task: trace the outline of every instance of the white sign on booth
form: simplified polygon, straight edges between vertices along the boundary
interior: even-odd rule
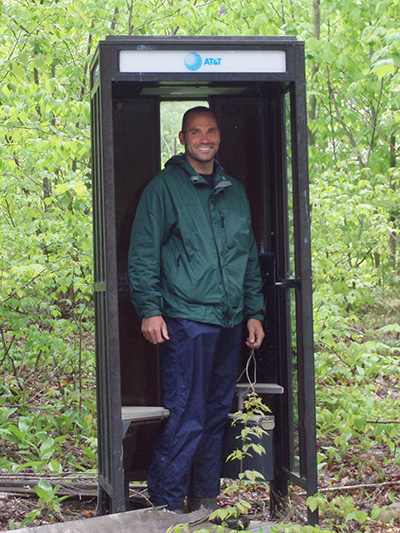
[[[255,50],[251,51],[239,50],[208,50],[204,51],[170,50],[121,50],[119,54],[119,70],[123,73],[188,73],[193,72],[216,73],[286,73],[286,52],[279,50]]]

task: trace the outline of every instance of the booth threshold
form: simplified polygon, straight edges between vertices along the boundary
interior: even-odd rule
[[[185,515],[181,515],[161,509],[154,508],[137,510],[74,521],[59,523],[36,527],[25,528],[18,530],[21,533],[97,533],[100,531],[103,533],[132,533],[133,531],[143,533],[165,533],[169,527],[184,523],[196,523],[189,527],[189,532],[194,532],[200,529],[207,529],[212,533],[218,531],[218,527],[206,521],[202,521],[198,523],[202,518],[207,516],[203,510],[199,510]],[[255,521],[251,521],[247,531],[261,533],[270,533],[271,527],[275,524],[271,522]],[[226,532],[232,530],[226,527]]]

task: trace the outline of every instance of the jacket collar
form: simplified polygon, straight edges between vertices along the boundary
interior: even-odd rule
[[[214,192],[216,193],[232,185],[231,181],[225,176],[224,170],[218,162],[219,161],[215,161],[216,169],[214,177]],[[207,184],[206,180],[189,165],[192,172],[191,171],[190,179],[194,185],[203,184]]]
[[[199,185],[207,184],[206,180],[202,176],[196,172],[187,160],[184,154],[183,153],[172,157],[166,164],[166,166],[174,165],[178,165],[185,170],[186,173],[188,174],[193,185]],[[218,161],[215,161],[216,169],[214,179],[215,183],[214,188],[214,192],[215,194],[219,192],[232,185],[232,183],[226,175],[224,170],[221,166]]]

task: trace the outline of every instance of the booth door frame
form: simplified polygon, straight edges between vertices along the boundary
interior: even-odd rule
[[[125,511],[121,410],[119,325],[118,318],[117,255],[116,245],[113,136],[111,80],[108,76],[112,69],[110,47],[105,47],[95,60],[92,75],[92,129],[95,262],[96,341],[97,361],[97,379],[99,399],[99,501],[100,513]],[[305,81],[291,82],[291,121],[293,190],[299,209],[295,215],[295,223],[299,231],[295,244],[296,270],[296,279],[292,280],[286,276],[286,265],[278,265],[278,295],[284,302],[291,284],[301,283],[295,287],[298,301],[296,323],[306,334],[298,339],[299,386],[301,401],[299,407],[300,425],[305,429],[300,434],[300,476],[293,469],[293,447],[282,446],[277,454],[277,479],[272,485],[274,495],[286,494],[288,481],[305,487],[308,494],[314,494],[317,490],[316,462],[314,376],[312,343],[311,260],[310,250],[309,225]],[[296,50],[296,68],[301,70],[295,79],[304,80],[304,61],[303,48],[299,46]],[[293,420],[293,407],[290,400],[282,406],[281,419]],[[286,324],[284,335],[288,335],[290,321],[287,312],[288,306],[282,305],[281,321]],[[279,438],[283,444],[289,428],[281,425]],[[281,378],[288,377],[291,366],[282,365]],[[315,514],[309,513],[309,520],[311,524],[316,522]],[[280,193],[283,200],[287,191],[282,188]],[[283,231],[285,222],[281,221]]]
[[[269,115],[271,120],[283,126],[290,119],[290,131],[280,126],[281,135],[270,141],[275,143],[274,153],[279,157],[274,161],[274,173],[276,173],[275,208],[276,239],[274,247],[282,252],[277,255],[276,283],[278,304],[278,337],[280,372],[280,382],[285,384],[288,390],[278,403],[276,431],[278,443],[276,453],[277,476],[271,483],[271,507],[277,506],[288,493],[288,483],[292,482],[306,490],[308,497],[318,492],[318,479],[316,453],[315,384],[313,344],[312,286],[310,221],[309,204],[307,136],[305,83],[292,82],[287,94],[283,94],[273,102]],[[308,509],[308,524],[315,525],[318,521],[318,514]],[[291,190],[289,190],[287,160],[291,155]],[[292,324],[295,324],[296,344],[296,355],[292,350],[293,337]],[[290,201],[292,206],[292,227],[288,216]],[[304,72],[304,62],[297,61],[297,68]],[[296,374],[293,367],[294,358],[297,365]],[[291,235],[294,243],[288,243]],[[294,440],[298,431],[298,443]],[[300,72],[297,79],[303,79]],[[296,454],[299,460],[297,469]],[[294,259],[294,269],[291,263]]]
[[[115,224],[115,195],[113,178],[114,170],[112,103],[111,82],[105,73],[111,72],[111,58],[109,53],[98,53],[92,75],[91,105],[92,111],[92,150],[94,267],[95,334],[96,350],[96,373],[98,441],[98,506],[100,514],[116,513],[125,511],[121,408],[121,389],[118,308],[117,261]]]
[[[305,85],[294,81],[289,86],[253,99],[244,98],[239,102],[236,97],[214,97],[210,100],[211,108],[221,115],[222,129],[228,125],[228,132],[223,135],[219,159],[225,169],[235,177],[235,161],[238,159],[242,174],[248,172],[243,167],[247,154],[243,154],[239,144],[246,143],[251,145],[256,160],[246,162],[254,167],[249,172],[255,177],[251,185],[257,189],[258,197],[254,197],[254,191],[247,190],[252,210],[252,217],[261,253],[266,249],[273,252],[276,258],[276,279],[275,286],[278,314],[278,368],[277,383],[285,386],[285,394],[273,401],[273,411],[275,415],[277,451],[275,465],[276,473],[275,480],[271,482],[272,494],[272,508],[276,507],[288,493],[288,483],[293,482],[306,490],[308,495],[313,495],[317,490],[316,437],[312,324],[312,297],[309,205]],[[249,110],[246,119],[248,129],[243,134],[243,109]],[[236,131],[232,148],[228,145],[232,134],[229,130],[231,123]],[[234,116],[228,116],[230,102],[239,118],[236,125]],[[316,514],[310,513],[309,522],[316,523]],[[293,337],[296,332],[296,355],[293,349]],[[257,381],[263,381],[265,376],[259,375]],[[292,163],[288,169],[288,157]],[[258,116],[254,115],[258,106]],[[302,66],[299,60],[297,68]]]

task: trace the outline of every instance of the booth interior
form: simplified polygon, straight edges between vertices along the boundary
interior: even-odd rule
[[[180,84],[176,83],[148,84],[129,82],[113,82],[113,121],[114,133],[116,214],[121,382],[122,406],[162,406],[157,359],[157,348],[147,342],[140,332],[140,322],[130,301],[127,261],[130,232],[137,204],[144,187],[161,167],[162,137],[161,111],[165,103],[186,102],[188,108],[201,103],[210,107],[218,118],[222,138],[218,159],[228,174],[241,181],[245,188],[250,202],[253,226],[260,255],[266,311],[266,340],[255,356],[256,365],[251,360],[247,375],[245,371],[250,351],[243,346],[238,377],[241,383],[252,382],[279,385],[279,369],[276,290],[276,268],[287,271],[287,257],[278,251],[283,244],[278,238],[286,228],[282,228],[282,213],[287,213],[286,196],[286,170],[287,140],[285,134],[285,124],[288,104],[287,84],[279,83]],[[156,424],[143,424],[133,428],[131,438],[125,438],[124,461],[125,476],[130,479],[144,479],[151,456],[151,450],[157,428]],[[277,393],[283,393],[282,386],[261,389],[266,402],[272,414],[276,412]],[[176,138],[180,129],[179,118],[176,127]],[[267,457],[268,461],[273,463],[273,457]]]

